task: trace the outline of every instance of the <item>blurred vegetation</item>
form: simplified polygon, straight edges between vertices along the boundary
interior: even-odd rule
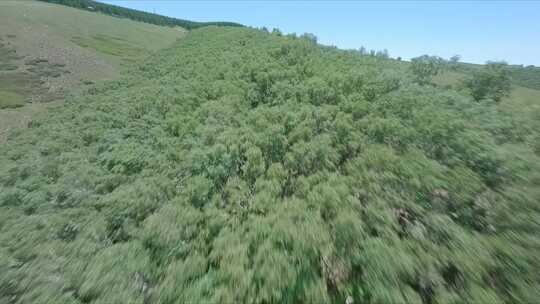
[[[508,70],[513,81],[517,84],[524,87],[535,89],[540,89],[540,67],[532,66],[525,66],[510,65]]]
[[[497,102],[510,93],[511,85],[511,81],[510,74],[507,69],[507,64],[502,62],[489,62],[481,68],[473,72],[471,77],[465,81],[465,86],[470,90],[472,95],[475,100],[481,100],[487,98],[489,98]]]
[[[37,94],[46,95],[41,85],[39,77],[38,77],[33,73],[20,72],[22,73],[0,73],[0,108],[14,107],[23,106],[33,93]]]
[[[23,106],[26,104],[24,97],[14,92],[0,90],[0,109],[11,108],[15,108]]]
[[[189,30],[205,26],[228,26],[241,27],[241,24],[230,22],[197,22],[174,18],[127,8],[98,2],[91,0],[38,0],[45,2],[59,4],[90,11],[94,11],[117,17],[122,17],[141,22],[164,26],[178,26]]]
[[[420,303],[532,303],[540,297],[540,155],[530,138],[539,138],[538,128],[530,128],[532,120],[521,120],[490,97],[475,100],[467,90],[417,83],[410,66],[382,57],[318,46],[311,35],[299,37],[244,28],[207,27],[193,31],[171,48],[163,50],[133,70],[125,80],[92,86],[84,95],[70,97],[65,106],[53,109],[46,118],[32,121],[28,129],[12,134],[0,154],[0,303],[226,303],[237,302]]]
[[[512,83],[519,86],[528,88],[533,89],[540,90],[540,67],[533,66],[511,65],[505,65],[504,71],[511,77]],[[483,65],[464,63],[452,62],[453,68],[454,70],[465,74],[469,74],[474,73],[483,68]]]
[[[0,39],[0,73],[3,71],[13,71],[19,68],[18,67],[17,65],[12,62],[21,58],[18,54],[17,56],[16,50],[15,50],[2,40],[4,39]]]
[[[71,39],[71,41],[82,47],[92,49],[104,54],[121,57],[123,60],[130,61],[134,61],[148,55],[149,51],[139,47],[133,43],[131,43],[121,38],[109,36],[104,34],[100,34],[89,37],[82,37],[76,36]]]
[[[419,84],[424,85],[430,83],[433,77],[435,77],[442,69],[445,62],[442,58],[434,56],[422,55],[424,56],[417,57],[411,59],[411,71],[414,76],[415,81]]]

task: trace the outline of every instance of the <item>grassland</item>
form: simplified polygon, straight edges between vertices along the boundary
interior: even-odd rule
[[[100,53],[117,57],[122,58],[126,63],[130,61],[135,61],[142,58],[145,54],[149,54],[146,50],[124,39],[103,34],[99,34],[89,37],[84,37],[76,36],[72,38],[73,42],[82,47],[92,49]]]
[[[63,41],[62,45],[74,46],[68,42],[75,37],[85,38],[104,35],[118,39],[137,46],[146,51],[155,51],[169,46],[185,32],[180,28],[162,27],[121,18],[117,18],[58,5],[34,1],[7,1],[0,2],[0,16],[2,20],[2,34],[15,35],[21,40],[28,40],[46,34],[48,39],[53,38],[57,42]]]
[[[24,106],[26,104],[23,96],[19,94],[13,92],[5,91],[0,91],[0,109],[11,108],[15,108]]]
[[[540,123],[540,91],[538,90],[518,86],[514,86],[510,94],[500,105],[501,109],[514,114],[516,117],[520,117],[529,121],[536,121]]]
[[[64,6],[35,1],[0,1],[0,109],[32,106],[37,103],[62,100],[66,93],[84,89],[88,84],[116,79],[136,62],[158,50],[169,46],[185,34],[184,29],[158,26],[81,10]],[[4,122],[2,132],[6,130],[8,124]],[[42,111],[45,107],[37,106],[36,110]],[[19,110],[26,113],[34,113],[35,111]],[[8,115],[15,115],[16,111],[11,110]]]

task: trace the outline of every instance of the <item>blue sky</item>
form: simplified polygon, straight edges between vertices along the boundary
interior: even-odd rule
[[[415,1],[411,2],[393,1],[364,2],[360,1],[234,1],[116,0],[101,0],[104,2],[179,18],[197,21],[232,21],[255,27],[279,28],[285,33],[314,33],[322,44],[334,45],[340,48],[357,48],[364,46],[368,49],[387,49],[392,57],[400,56],[406,59],[424,54],[436,55],[446,58],[458,53],[465,62],[483,63],[488,60],[505,60],[509,63],[540,66],[540,1],[480,1],[476,2],[468,1]]]

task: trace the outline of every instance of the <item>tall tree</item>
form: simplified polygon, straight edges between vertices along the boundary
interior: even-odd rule
[[[428,84],[431,81],[432,77],[436,76],[440,71],[442,67],[443,59],[439,57],[435,56],[424,55],[419,57],[413,58],[411,61],[411,72],[413,73],[415,82],[416,82],[422,85]]]
[[[472,77],[465,80],[465,86],[470,90],[473,97],[477,101],[488,98],[498,102],[505,96],[509,95],[511,88],[511,80],[509,72],[507,68],[507,63],[503,62],[487,62],[483,68],[473,73]]]

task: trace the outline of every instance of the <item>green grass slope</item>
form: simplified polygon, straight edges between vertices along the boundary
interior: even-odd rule
[[[78,82],[82,77],[91,80],[115,77],[122,64],[128,64],[130,59],[135,59],[170,45],[183,35],[183,29],[158,26],[76,9],[64,6],[35,1],[1,1],[0,6],[0,18],[1,22],[0,35],[6,43],[10,43],[17,53],[30,59],[45,59],[52,63],[65,64],[71,73],[70,78],[75,78]]]
[[[184,29],[159,26],[80,10],[64,6],[35,1],[0,1],[0,120],[7,121],[14,114],[22,117],[25,110],[9,111],[1,109],[20,107],[28,103],[45,102],[62,99],[67,92],[81,88],[93,82],[115,79],[135,63],[156,51],[169,46],[185,34]],[[4,133],[7,129],[1,128],[0,133]]]
[[[102,14],[84,11],[64,6],[36,1],[1,1],[2,9],[0,15],[3,24],[2,31],[5,35],[16,35],[20,33],[28,34],[19,39],[31,40],[34,36],[47,34],[47,37],[62,38],[66,44],[75,37],[90,38],[96,36],[108,36],[141,48],[145,51],[154,51],[169,45],[182,35],[182,27],[163,27],[122,18],[116,18]]]
[[[0,303],[348,303],[534,303],[540,296],[540,154],[525,140],[539,131],[517,123],[515,115],[490,102],[477,102],[459,90],[415,85],[410,74],[394,61],[319,46],[308,39],[282,36],[249,29],[211,27],[194,30],[173,47],[159,52],[122,80],[92,88],[11,137],[0,150]]]

